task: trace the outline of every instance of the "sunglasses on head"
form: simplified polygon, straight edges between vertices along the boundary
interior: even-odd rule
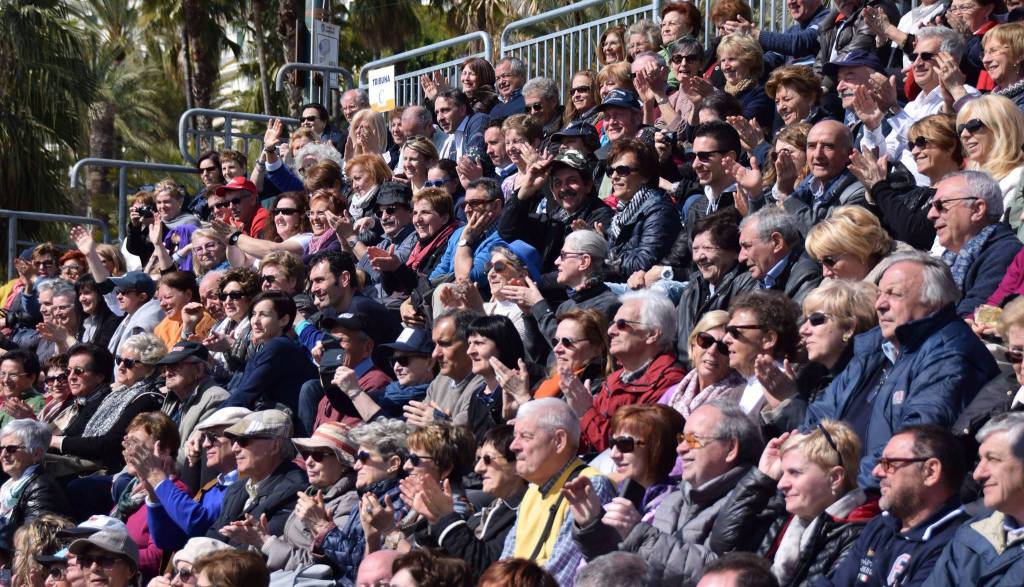
[[[913,148],[924,149],[932,142],[924,136],[919,136],[914,139],[908,142],[908,148]]]
[[[235,301],[239,300],[246,296],[243,292],[239,291],[234,291],[230,292],[221,292],[217,294],[217,298],[221,301],[225,301],[228,299]],[[273,283],[272,279],[270,283]]]
[[[813,326],[817,327],[823,325],[829,319],[829,315],[823,312],[816,311],[809,314],[806,318],[807,322]]]
[[[423,463],[423,461],[434,461],[435,459],[431,457],[423,456],[418,455],[414,453],[410,453],[407,458],[409,463],[415,468],[420,467]]]
[[[620,166],[610,167],[607,170],[607,176],[612,177],[616,174],[621,177],[624,177],[637,172],[641,170],[639,168],[633,167],[626,165],[618,165]]]
[[[324,450],[300,450],[300,454],[303,460],[307,460],[311,458],[315,462],[319,463],[329,456],[333,456],[333,452]]]
[[[962,134],[966,130],[968,133],[973,134],[986,127],[985,123],[979,119],[975,118],[969,120],[965,123],[957,125],[957,135]]]
[[[239,204],[242,200],[241,196],[236,198],[228,199],[221,202],[214,204],[214,209],[223,209]]]
[[[912,63],[919,58],[923,61],[927,62],[932,60],[936,55],[936,53],[930,52],[923,52],[917,53],[918,52],[913,52],[908,55]]]
[[[123,366],[127,369],[132,369],[138,364],[142,364],[140,360],[134,359],[130,359],[120,356],[114,356],[115,364],[119,366]]]
[[[702,332],[696,335],[695,341],[700,348],[707,350],[713,347],[721,355],[728,355],[729,353],[728,346],[721,340],[716,339],[710,333]]]
[[[609,446],[617,448],[619,452],[625,454],[632,453],[636,447],[645,445],[645,442],[641,440],[637,440],[631,437],[625,436],[620,436],[618,437],[613,437],[609,439]]]
[[[299,213],[299,210],[295,208],[278,207],[278,208],[273,209],[273,215],[277,216],[278,215],[286,215],[291,216]]]

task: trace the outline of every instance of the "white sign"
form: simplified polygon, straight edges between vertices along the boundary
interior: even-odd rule
[[[381,113],[390,111],[396,109],[395,72],[395,68],[393,65],[378,69],[370,70],[368,74],[369,96],[371,108],[375,111]]]
[[[339,43],[340,27],[323,21],[314,19],[313,38],[312,64],[334,67],[338,67]],[[338,76],[335,72],[328,75],[330,89],[338,89]]]

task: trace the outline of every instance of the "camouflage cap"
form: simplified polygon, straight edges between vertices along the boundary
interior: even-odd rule
[[[552,170],[558,166],[565,166],[583,173],[590,174],[593,168],[593,165],[585,154],[578,150],[569,148],[561,150],[552,161]]]

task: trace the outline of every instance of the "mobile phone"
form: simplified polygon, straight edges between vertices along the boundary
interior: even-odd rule
[[[643,512],[643,501],[647,490],[639,483],[632,479],[627,479],[622,485],[618,496],[625,498],[631,502],[638,512]]]

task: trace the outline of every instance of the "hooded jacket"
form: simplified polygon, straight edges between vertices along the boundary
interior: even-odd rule
[[[997,511],[976,518],[970,523],[960,527],[936,564],[926,583],[930,587],[1018,587],[1024,584],[1024,547],[1019,539],[1008,544],[1004,525],[1007,521],[1007,515]]]

